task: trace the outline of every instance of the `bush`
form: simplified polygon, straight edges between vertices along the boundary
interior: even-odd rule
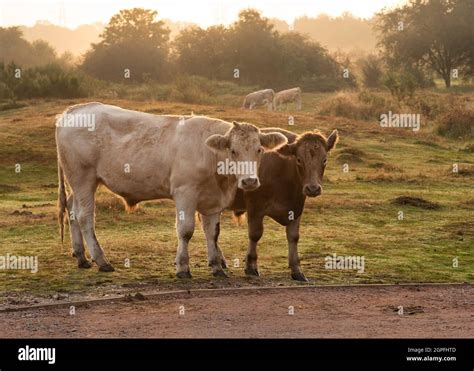
[[[18,79],[14,78],[5,79],[5,82],[0,85],[0,97],[7,98],[27,99],[41,97],[73,98],[87,96],[81,84],[82,77],[73,70],[66,70],[56,64],[50,64],[45,66],[26,69],[22,70],[21,78]],[[18,67],[13,65],[4,66],[0,63],[0,76],[5,75],[12,75],[10,71]]]
[[[463,103],[459,101],[459,98],[453,95],[449,95],[431,94],[426,91],[424,91],[418,95],[416,95],[411,99],[406,102],[406,105],[417,112],[430,119],[434,119],[438,117],[443,114],[454,106],[461,104]]]
[[[415,77],[407,72],[390,72],[384,77],[383,82],[384,86],[388,88],[393,97],[395,97],[399,102],[407,98],[412,98],[414,93],[417,86]]]
[[[8,87],[6,83],[2,82],[0,82],[0,100],[10,99],[13,98],[14,95],[12,90]]]
[[[382,61],[374,55],[368,55],[367,57],[360,60],[361,67],[362,79],[364,86],[370,88],[377,88],[381,87],[381,82],[383,74],[382,65]]]
[[[337,94],[336,97],[330,98],[322,102],[319,114],[339,116],[355,119],[367,120],[372,119],[380,119],[380,115],[389,111],[390,110],[394,111],[399,107],[397,103],[388,99],[386,99],[382,96],[366,92],[360,92],[359,94],[346,92]]]
[[[173,100],[185,103],[196,103],[200,104],[204,103],[209,102],[209,97],[212,93],[212,88],[206,79],[199,78],[186,76],[181,76],[176,79],[172,85],[170,99]]]
[[[438,122],[437,131],[439,135],[453,139],[462,139],[469,140],[473,138],[474,134],[474,110],[469,109],[459,106],[455,106],[439,118]]]

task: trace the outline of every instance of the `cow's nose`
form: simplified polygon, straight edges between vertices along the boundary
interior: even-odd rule
[[[319,185],[317,185],[309,184],[304,187],[304,194],[310,197],[314,197],[319,196],[322,192],[322,187]]]
[[[243,188],[248,189],[254,189],[258,187],[259,186],[259,182],[258,178],[246,178],[242,180],[242,184]]]

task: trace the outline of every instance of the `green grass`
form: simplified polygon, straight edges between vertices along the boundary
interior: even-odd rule
[[[301,132],[317,128],[326,133],[337,127],[340,133],[340,143],[328,162],[323,196],[308,200],[302,221],[299,249],[304,272],[313,283],[324,284],[359,283],[446,282],[474,282],[474,202],[472,169],[474,154],[463,149],[471,143],[437,137],[429,124],[416,133],[408,129],[383,129],[374,121],[357,121],[346,118],[317,115],[318,104],[330,94],[303,94],[303,111],[295,112],[291,105],[284,112],[247,111],[237,108],[241,98],[230,94],[214,105],[106,100],[110,103],[137,110],[175,114],[204,114],[230,120],[243,120],[262,126],[279,126]],[[77,101],[66,100],[30,101],[26,107],[0,112],[0,255],[38,255],[39,271],[35,274],[23,271],[0,271],[0,292],[18,292],[44,295],[56,291],[88,291],[104,285],[136,285],[147,284],[159,287],[198,287],[215,282],[207,266],[205,239],[202,231],[198,227],[190,245],[191,267],[194,278],[193,282],[182,282],[174,279],[174,262],[176,246],[173,203],[169,201],[146,202],[136,213],[127,214],[114,196],[104,190],[99,190],[96,224],[98,238],[117,272],[111,274],[99,273],[97,269],[79,270],[71,253],[69,238],[61,245],[56,221],[57,177],[54,132],[54,115]],[[284,228],[269,219],[265,221],[265,233],[259,245],[259,264],[261,280],[249,280],[244,277],[243,264],[247,243],[246,226],[235,226],[228,211],[222,217],[220,244],[229,263],[239,260],[239,267],[230,267],[232,284],[292,284],[287,266],[287,246]],[[324,257],[334,253],[341,255],[361,255],[365,257],[365,272],[324,270]],[[399,196],[416,196],[441,205],[438,210],[426,210],[411,206],[399,206],[390,202]],[[342,152],[360,154],[360,161],[352,161],[350,156],[337,161]],[[11,215],[16,210],[45,215],[37,218],[26,215]],[[466,171],[464,175],[451,173],[453,162]],[[295,126],[288,127],[288,115],[295,117]],[[344,161],[349,165],[349,173],[342,172]],[[131,268],[124,268],[125,259],[131,259]],[[457,256],[460,267],[454,268],[452,262]],[[398,211],[404,211],[404,220],[398,220]],[[21,173],[15,173],[15,166],[20,163]]]

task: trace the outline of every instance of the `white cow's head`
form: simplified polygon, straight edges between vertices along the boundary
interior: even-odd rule
[[[234,121],[232,127],[225,135],[215,134],[209,137],[206,141],[206,145],[212,150],[217,153],[221,153],[225,155],[225,161],[219,161],[217,172],[223,175],[235,175],[238,181],[238,187],[245,190],[252,190],[257,188],[261,185],[258,176],[258,170],[264,149],[271,149],[287,143],[287,138],[282,134],[277,132],[263,133],[254,125],[246,123],[239,123]]]

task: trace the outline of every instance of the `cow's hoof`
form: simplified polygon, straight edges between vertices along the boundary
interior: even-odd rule
[[[181,271],[183,272],[178,272],[176,273],[176,277],[180,279],[191,279],[192,277],[191,273],[188,271]]]
[[[226,261],[223,259],[221,259],[221,265],[223,269],[227,269],[228,267]]]
[[[222,270],[217,270],[212,273],[214,277],[227,278],[228,278],[227,274]]]
[[[291,276],[293,280],[304,282],[308,282],[308,280],[302,272],[294,272],[296,273],[292,273]]]
[[[105,264],[104,264],[100,266],[99,267],[99,271],[104,272],[113,272],[115,270],[113,266],[111,264],[107,263]]]
[[[259,272],[258,272],[257,268],[246,268],[245,270],[245,274],[249,276],[259,276]]]
[[[78,268],[82,268],[87,269],[92,267],[92,265],[89,261],[85,260],[86,261],[78,262]]]

